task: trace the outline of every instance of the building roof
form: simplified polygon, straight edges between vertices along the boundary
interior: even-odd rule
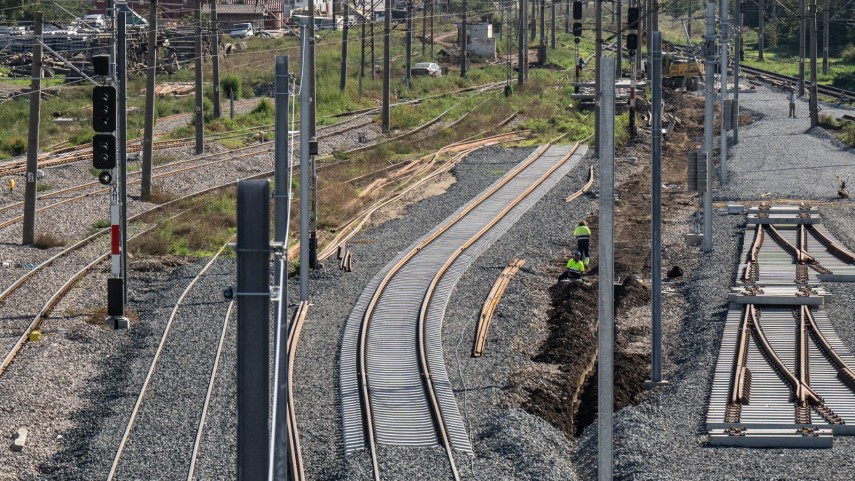
[[[261,6],[242,4],[236,4],[232,5],[226,4],[224,5],[217,5],[217,11],[218,15],[252,15],[254,14],[262,16],[265,14],[265,8]],[[210,5],[203,5],[203,13],[210,13]]]

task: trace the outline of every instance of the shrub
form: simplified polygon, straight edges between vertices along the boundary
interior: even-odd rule
[[[207,97],[203,97],[203,117],[205,123],[211,122],[214,118],[214,105],[212,100]]]
[[[275,110],[273,104],[266,98],[262,98],[260,102],[252,109],[251,114],[256,115],[270,116],[273,115]]]
[[[844,129],[843,133],[841,136],[841,140],[845,143],[851,147],[855,147],[855,123],[849,122]]]
[[[239,76],[231,74],[226,74],[220,77],[220,81],[221,91],[225,99],[229,98],[229,93],[233,91],[234,93],[234,99],[237,100],[241,98],[242,90],[242,80]]]
[[[841,51],[841,57],[845,62],[850,64],[855,62],[855,44],[849,44]]]
[[[54,235],[50,233],[40,233],[37,234],[33,243],[33,246],[40,249],[48,249],[56,247],[60,247],[65,245],[65,241]]]
[[[3,146],[3,150],[5,150],[13,156],[17,156],[25,154],[27,150],[27,140],[20,136],[12,136],[6,140]]]

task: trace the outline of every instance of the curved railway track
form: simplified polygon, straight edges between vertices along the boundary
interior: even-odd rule
[[[754,75],[759,80],[776,83],[782,86],[791,86],[798,82],[798,78],[785,75],[759,68],[740,64],[740,70],[745,73]],[[837,100],[849,102],[855,102],[855,92],[848,91],[840,88],[828,85],[817,84],[817,92],[821,95],[827,96]],[[810,82],[807,78],[806,84]]]
[[[470,262],[504,232],[561,177],[556,172],[566,172],[576,164],[569,159],[584,152],[578,145],[570,149],[542,147],[490,188],[384,268],[364,291],[348,321],[342,346],[340,376],[346,452],[351,453],[367,447],[371,456],[375,480],[381,477],[376,444],[411,446],[442,446],[455,479],[460,479],[452,450],[471,453],[472,449],[445,372],[441,343],[441,322],[449,293]]]

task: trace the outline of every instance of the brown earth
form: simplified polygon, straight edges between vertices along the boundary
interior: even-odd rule
[[[585,219],[591,229],[591,266],[586,283],[556,283],[550,289],[549,334],[530,364],[511,377],[519,389],[510,399],[529,411],[542,417],[570,436],[576,435],[596,418],[597,392],[596,362],[597,355],[598,293],[597,278],[598,212],[594,211]],[[620,200],[616,203],[614,257],[616,281],[624,278],[623,283],[615,288],[615,408],[619,409],[640,401],[645,396],[644,381],[650,378],[650,206],[651,202],[650,137],[649,132],[641,132],[637,138],[620,147],[616,153],[617,192]],[[688,151],[699,148],[703,137],[703,98],[685,97],[678,112],[667,107],[662,126],[668,127],[672,114],[679,119],[672,132],[663,138],[662,177],[663,254],[662,265],[666,270],[678,265],[686,272],[698,264],[697,256],[683,247],[683,234],[688,232],[691,217],[699,207],[698,195],[684,191],[687,181],[686,158]],[[663,329],[666,336],[677,329],[683,306],[681,299],[663,296],[663,304],[672,311],[668,320],[663,313]],[[677,106],[676,93],[665,90],[666,106]],[[743,114],[740,118],[740,125],[751,123],[750,116]],[[556,262],[563,262],[567,253],[562,252]],[[665,345],[666,369],[669,346]],[[557,276],[556,272],[545,273]]]

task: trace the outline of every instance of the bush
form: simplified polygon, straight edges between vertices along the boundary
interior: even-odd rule
[[[848,63],[855,63],[855,44],[849,44],[841,51],[841,59]]]
[[[851,147],[855,147],[855,123],[850,122],[846,126],[841,136],[841,140]]]
[[[214,105],[212,100],[207,97],[203,97],[203,117],[205,123],[211,122],[214,118]]]
[[[224,74],[220,80],[221,91],[225,99],[229,98],[229,93],[233,91],[234,93],[234,99],[237,100],[241,98],[242,90],[242,79],[236,75],[230,74]]]
[[[17,156],[25,154],[27,150],[27,140],[20,136],[12,136],[5,141],[1,147],[12,156]]]
[[[266,98],[262,98],[260,102],[252,109],[251,114],[255,115],[272,116],[275,110],[273,104]]]
[[[60,247],[65,245],[65,241],[49,233],[41,233],[37,234],[33,243],[33,246],[40,249],[48,249],[56,247]]]

